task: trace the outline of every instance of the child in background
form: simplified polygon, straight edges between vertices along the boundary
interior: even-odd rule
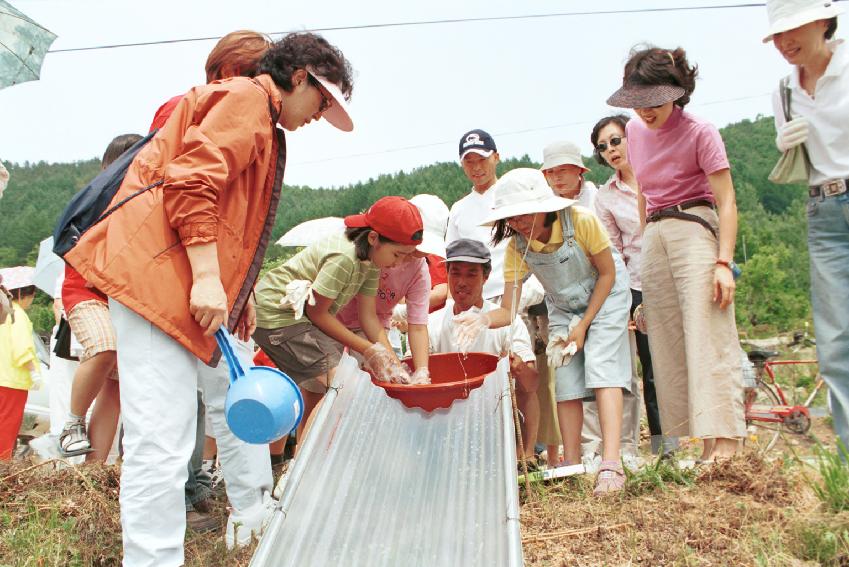
[[[73,333],[84,349],[72,383],[69,414],[59,438],[59,453],[66,458],[90,453],[85,460],[103,462],[107,458],[115,436],[120,410],[115,333],[110,319],[107,298],[103,293],[93,287],[70,265],[66,265],[61,300]],[[127,134],[115,137],[104,152],[101,170],[105,169],[142,137],[136,134]],[[85,421],[88,410],[95,398],[97,399],[90,423],[92,441],[90,443]]]
[[[381,268],[391,268],[406,259],[422,241],[422,219],[416,207],[404,198],[391,196],[379,200],[364,214],[345,217],[345,235],[333,235],[304,249],[283,264],[265,274],[256,287],[257,307],[257,328],[253,338],[279,369],[287,373],[300,387],[305,402],[304,415],[308,418],[330,384],[344,346],[362,354],[366,364],[379,380],[409,382],[410,376],[394,354],[376,312],[376,300]],[[335,316],[355,295],[358,300],[358,320],[366,338],[351,332]],[[303,419],[298,430],[298,438],[303,440],[307,419]]]
[[[0,460],[9,460],[14,452],[18,433],[23,419],[24,409],[28,395],[28,390],[40,387],[40,373],[33,337],[33,327],[25,311],[31,306],[36,289],[32,282],[34,269],[30,267],[18,267],[0,270],[0,280],[12,295],[12,311],[0,326]]]

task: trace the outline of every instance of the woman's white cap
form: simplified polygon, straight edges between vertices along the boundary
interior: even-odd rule
[[[543,174],[538,169],[524,168],[518,168],[510,171],[498,179],[489,191],[493,192],[493,205],[490,213],[481,224],[481,226],[492,226],[496,221],[520,215],[558,211],[574,204],[575,200],[557,196],[548,185]]]
[[[764,44],[770,42],[775,34],[794,29],[815,21],[833,18],[844,12],[843,6],[838,6],[835,2],[804,0],[766,0],[769,22],[768,34],[763,40]]]
[[[353,131],[353,122],[349,112],[349,107],[344,95],[338,86],[316,72],[313,68],[308,66],[306,69],[309,74],[319,82],[326,91],[332,98],[332,105],[322,113],[322,117],[335,127],[343,131],[348,132]]]
[[[415,249],[426,254],[432,254],[442,258],[446,258],[446,248],[445,237],[449,213],[448,207],[438,196],[429,194],[414,195],[410,200],[418,209],[423,221],[423,241]]]
[[[569,141],[559,141],[550,144],[545,147],[543,151],[543,163],[541,170],[543,171],[563,165],[574,165],[580,168],[585,172],[590,170],[584,165],[579,146]]]

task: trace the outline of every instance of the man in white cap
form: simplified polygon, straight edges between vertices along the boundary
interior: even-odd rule
[[[574,143],[567,141],[557,141],[546,146],[543,151],[543,163],[541,170],[545,177],[548,184],[558,196],[575,200],[577,204],[593,211],[597,189],[593,183],[584,179],[584,174],[590,171],[584,164],[579,147]]]
[[[849,446],[849,304],[844,296],[849,283],[849,225],[846,214],[849,203],[849,79],[849,47],[841,40],[833,40],[842,6],[822,0],[768,0],[769,31],[763,42],[771,42],[793,68],[772,96],[777,134],[776,144],[781,152],[787,152],[803,144],[806,151],[808,167],[808,243],[810,255],[811,295],[820,372],[829,388],[834,428],[843,443]]]
[[[472,184],[472,191],[453,205],[450,210],[446,238],[448,244],[460,238],[474,239],[484,243],[491,250],[492,274],[484,285],[483,298],[492,300],[499,298],[503,291],[503,262],[506,242],[495,246],[491,244],[492,235],[489,228],[480,226],[482,219],[488,215],[492,206],[492,193],[487,191],[497,180],[496,169],[500,159],[495,142],[490,134],[480,129],[475,129],[464,134],[459,143],[459,157],[464,173]]]

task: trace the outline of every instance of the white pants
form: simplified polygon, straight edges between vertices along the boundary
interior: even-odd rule
[[[223,411],[228,384],[228,366],[222,361],[217,368],[209,367],[152,324],[110,298],[110,312],[117,337],[118,368],[121,379],[121,405],[124,427],[124,456],[121,479],[120,502],[125,566],[166,567],[183,565],[185,526],[184,486],[187,476],[187,465],[194,447],[197,412],[197,388],[202,391],[217,442],[219,456],[233,513],[255,506],[262,506],[262,493],[273,489],[268,445],[250,445],[238,440],[227,427]]]

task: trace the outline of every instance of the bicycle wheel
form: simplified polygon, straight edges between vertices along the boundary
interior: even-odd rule
[[[762,454],[767,452],[775,445],[779,438],[782,426],[781,422],[772,422],[758,419],[758,416],[770,416],[770,409],[781,404],[779,398],[770,386],[758,377],[756,388],[745,390],[746,399],[744,405],[746,416],[747,433],[744,442],[745,446]]]

